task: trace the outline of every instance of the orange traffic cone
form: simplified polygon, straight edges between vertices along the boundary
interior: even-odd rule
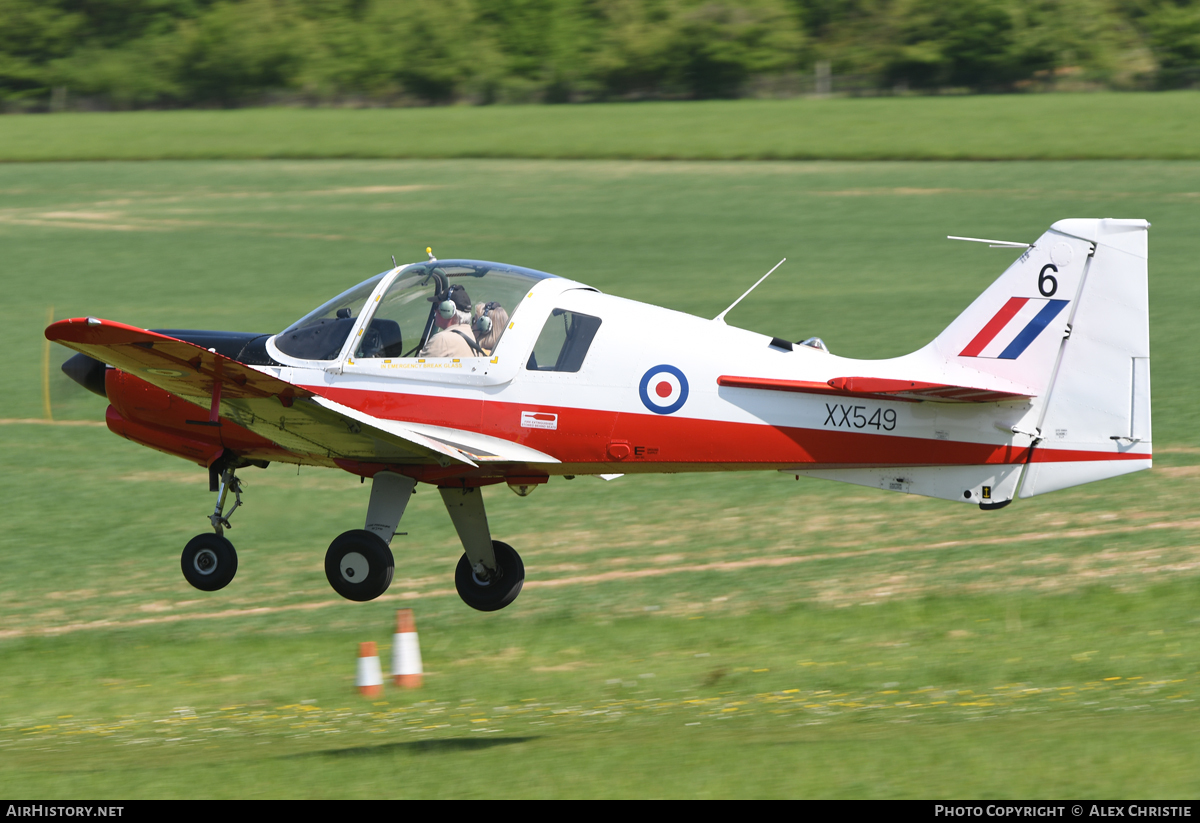
[[[382,680],[381,669],[375,642],[362,642],[359,646],[356,684],[361,695],[370,698],[379,697],[382,693]]]
[[[393,638],[392,653],[392,673],[395,686],[406,688],[419,688],[422,684],[422,662],[413,613],[411,609],[399,609],[397,612],[396,631]]]

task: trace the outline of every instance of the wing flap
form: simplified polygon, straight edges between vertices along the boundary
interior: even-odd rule
[[[939,402],[984,403],[1027,400],[1033,395],[1000,389],[873,377],[836,377],[824,382],[723,375],[717,378],[717,386],[776,391],[870,397],[881,399],[893,399],[911,402],[935,401]]]
[[[492,436],[464,430],[421,424],[405,424],[411,431],[423,434],[432,439],[457,449],[479,463],[498,463],[556,464],[561,462],[557,458],[524,445]]]
[[[474,467],[478,465],[465,453],[459,449],[415,431],[407,425],[396,421],[381,419],[320,396],[314,396],[308,404],[323,409],[326,413],[335,416],[332,418],[352,431],[356,428],[346,422],[357,423],[365,431],[377,437],[395,438],[438,456],[437,461],[440,465],[449,465],[452,461]]]

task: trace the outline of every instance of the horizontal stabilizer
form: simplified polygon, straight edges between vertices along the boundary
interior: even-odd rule
[[[716,380],[719,386],[791,392],[873,397],[879,399],[896,399],[919,402],[928,401],[972,403],[984,403],[1027,400],[1031,395],[987,388],[873,377],[836,377],[824,382],[722,375]]]

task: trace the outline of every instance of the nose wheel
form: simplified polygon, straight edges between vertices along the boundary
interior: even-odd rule
[[[241,504],[241,485],[230,465],[219,472],[219,493],[214,512],[209,518],[216,534],[200,534],[187,543],[181,557],[181,569],[188,583],[201,591],[217,591],[228,585],[236,574],[238,563],[237,554],[231,542],[223,537],[224,528],[230,528],[229,518]],[[226,511],[225,506],[229,491],[234,492],[235,500],[233,506]]]
[[[236,551],[230,541],[216,534],[205,533],[194,537],[186,546],[181,557],[181,566],[184,577],[194,587],[203,591],[217,591],[229,584],[236,574],[238,562]]]

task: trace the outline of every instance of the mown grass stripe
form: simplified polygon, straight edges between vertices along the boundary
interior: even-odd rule
[[[1200,159],[1200,93],[1187,91],[1167,93],[1112,93],[899,98],[753,100],[550,106],[449,107],[396,109],[262,109],[0,116],[0,161],[216,159],[461,158],[721,160],[1041,160]]]

